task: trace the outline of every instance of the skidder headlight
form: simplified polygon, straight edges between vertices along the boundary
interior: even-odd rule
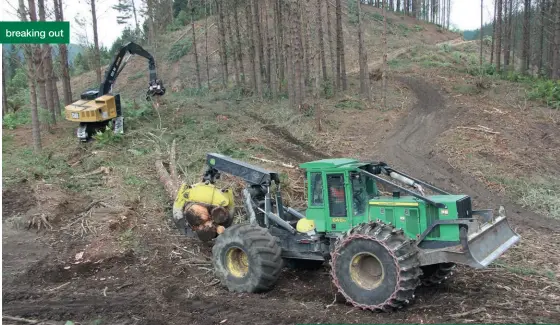
[[[442,215],[448,215],[449,213],[448,209],[442,209],[441,212]]]

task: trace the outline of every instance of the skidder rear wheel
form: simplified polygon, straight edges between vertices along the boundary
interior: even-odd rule
[[[386,311],[402,307],[414,298],[414,291],[420,283],[418,278],[421,273],[417,256],[418,251],[413,242],[405,238],[401,231],[396,231],[393,227],[380,223],[373,222],[368,224],[362,224],[350,230],[336,242],[331,262],[331,273],[334,284],[347,301],[356,307],[363,309]]]
[[[230,291],[239,292],[261,292],[269,290],[273,287],[279,277],[283,262],[281,255],[281,249],[277,243],[277,239],[270,234],[266,229],[255,225],[241,224],[226,229],[225,232],[217,237],[213,250],[213,262],[215,273],[218,278]]]

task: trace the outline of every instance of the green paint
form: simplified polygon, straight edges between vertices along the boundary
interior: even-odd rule
[[[429,228],[431,224],[437,220],[449,220],[458,218],[456,202],[466,195],[438,195],[428,196],[433,202],[445,204],[446,209],[438,208],[412,196],[402,196],[398,198],[380,195],[375,180],[360,174],[359,170],[369,164],[350,159],[340,158],[338,159],[327,159],[309,162],[300,165],[306,172],[308,207],[306,211],[306,217],[315,221],[317,232],[344,232],[361,223],[377,220],[381,220],[403,230],[406,236],[413,239]],[[426,240],[441,241],[459,241],[459,225],[442,225],[437,227],[427,236]],[[337,202],[332,194],[328,195],[332,184],[340,184]],[[443,210],[448,210],[447,214],[443,214]]]

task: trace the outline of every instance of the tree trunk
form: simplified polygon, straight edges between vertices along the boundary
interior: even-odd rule
[[[208,2],[212,0],[204,0],[205,12],[205,60],[206,66],[207,86],[209,91],[210,89],[210,80],[209,63],[208,42],[208,27],[209,29],[208,21],[208,17],[210,14],[208,8]]]
[[[6,56],[2,56],[2,117],[4,117],[7,112],[8,108],[8,104],[7,99],[8,95],[6,91],[6,81],[7,77],[6,73],[8,69],[6,63],[7,59]]]
[[[502,0],[497,0],[497,6],[496,39],[496,65],[497,71],[501,71],[501,64],[502,44],[502,13],[503,9],[502,4]]]
[[[292,23],[289,17],[291,17],[291,3],[284,1],[280,1],[280,12],[284,12],[283,18],[284,38],[284,44],[286,59],[287,61],[285,65],[287,73],[287,77],[288,95],[290,107],[293,109],[297,108],[295,99],[296,95],[295,88],[295,80],[294,65],[293,42]]]
[[[148,26],[149,32],[148,43],[155,47],[156,43],[155,38],[155,27],[154,20],[155,12],[154,7],[153,0],[146,0],[147,10],[147,15],[146,19],[148,20]]]
[[[188,3],[191,14],[190,13],[191,23],[191,27],[193,43],[193,53],[195,60],[196,73],[197,85],[199,89],[202,88],[201,78],[200,71],[200,67],[197,49],[196,35],[194,19],[194,12],[195,8],[192,4],[192,0],[189,0],[189,3]]]
[[[324,44],[324,37],[322,17],[323,17],[322,12],[323,0],[317,0],[317,18],[316,22],[317,26],[318,44],[319,55],[322,73],[323,79],[326,82],[328,78]]]
[[[135,4],[135,0],[131,0],[132,9],[135,23],[135,31],[138,32],[140,30],[139,27],[138,21],[136,8]],[[58,0],[61,1],[63,0]],[[61,9],[62,11],[62,6]]]
[[[227,46],[225,34],[224,16],[223,9],[222,4],[223,6],[223,0],[218,0],[216,1],[218,16],[218,31],[220,52],[222,67],[222,74],[223,80],[222,80],[224,87],[227,87],[229,76],[228,65]]]
[[[245,72],[243,62],[243,52],[244,52],[241,45],[241,38],[239,21],[238,12],[238,8],[239,4],[238,0],[234,0],[234,17],[235,29],[236,39],[237,55],[238,65],[240,70],[241,76],[241,81],[244,85],[245,83]]]
[[[523,75],[528,73],[530,58],[529,59],[530,47],[530,10],[531,0],[524,0],[525,9],[524,7],[523,31],[523,42],[522,55],[521,57],[522,65],[521,67]]]
[[[361,0],[356,0],[357,4],[358,22],[358,28],[359,50],[359,55],[360,77],[360,91],[363,97],[370,100],[370,94],[369,75],[368,70],[367,51],[364,45],[364,27],[362,21],[361,4]]]
[[[262,76],[266,76],[264,65],[265,60],[264,55],[264,46],[263,35],[261,29],[260,9],[259,5],[260,1],[258,0],[254,0],[252,5],[254,11],[252,11],[253,19],[253,23],[255,27],[256,32],[255,33],[257,39],[255,43],[258,51],[259,63],[259,68],[258,72],[260,73],[262,80]]]
[[[305,70],[304,80],[306,84],[311,80],[311,58],[310,33],[309,18],[311,15],[309,12],[309,0],[299,1],[302,7],[300,13],[301,13],[303,33],[304,45],[304,72]]]
[[[301,20],[297,19],[293,19],[291,25],[293,44],[293,51],[294,73],[294,80],[292,86],[294,89],[294,105],[300,112],[301,108],[303,91],[301,82],[303,73],[302,72],[302,57],[301,28]],[[290,9],[291,17],[299,17],[299,6],[297,0],[291,0],[290,3]]]
[[[387,44],[387,22],[385,0],[383,0],[383,7],[382,11],[383,15],[383,31],[382,35],[383,53],[382,76],[382,102],[383,108],[387,109],[387,104],[386,100],[387,94],[387,55],[388,51]]]
[[[544,30],[545,23],[546,5],[545,7],[546,1],[547,0],[541,0],[540,5],[541,16],[540,17],[540,38],[539,47],[540,45],[539,52],[539,59],[538,68],[539,70],[538,73],[540,77],[543,73],[544,64],[544,40],[545,28]]]
[[[263,46],[265,54],[265,60],[264,65],[265,69],[266,83],[269,89],[269,93],[272,93],[271,86],[271,57],[272,53],[271,48],[271,43],[269,39],[269,33],[268,10],[267,6],[268,0],[264,0],[260,8],[261,12],[261,21],[263,24]]]
[[[554,6],[555,6],[555,13],[553,17],[551,17],[554,21],[554,45],[552,63],[552,79],[556,80],[560,79],[560,5],[557,1]]]
[[[254,68],[255,86],[257,93],[258,98],[262,99],[261,69],[260,54],[260,35],[258,25],[259,25],[257,7],[257,0],[252,0],[247,4],[250,6],[252,21],[252,33],[254,57],[253,61],[254,63]]]
[[[232,14],[231,13],[232,9],[234,9],[233,4],[229,4],[227,8],[228,12],[227,16],[225,17],[226,21],[226,27],[228,36],[230,40],[231,47],[233,56],[233,64],[234,72],[235,76],[236,86],[240,88],[241,84],[239,68],[239,63],[238,59],[237,47],[235,46],[236,42],[232,28],[231,19]]]
[[[503,0],[504,2],[504,25],[503,30],[504,34],[503,38],[504,58],[504,70],[508,71],[509,67],[509,34],[509,14],[508,16],[509,8],[509,0]]]
[[[64,102],[64,105],[68,105],[72,103],[72,94],[68,61],[68,50],[66,44],[59,44],[59,57],[61,68],[62,82]],[[54,0],[55,16],[56,21],[64,21],[63,12],[62,0]]]
[[[24,56],[26,64],[26,71],[27,79],[30,95],[32,130],[33,145],[35,153],[39,153],[42,149],[40,130],[40,126],[37,103],[37,97],[35,83],[36,76],[35,75],[36,68],[34,64],[32,45],[24,44]],[[18,14],[21,21],[28,21],[24,3],[24,0],[18,0],[19,7]],[[29,1],[30,8],[29,13],[34,12],[34,0]]]
[[[495,43],[496,36],[496,32],[497,18],[496,20],[497,14],[497,0],[494,0],[494,8],[493,27],[492,33],[491,48],[491,53],[490,64],[494,64]]]
[[[342,9],[341,0],[336,0],[336,12],[337,34],[337,50],[338,54],[337,59],[337,71],[339,74],[339,81],[342,86],[343,91],[347,90],[347,81],[345,61],[345,53],[343,36],[342,21]]]
[[[282,13],[280,6],[280,0],[274,0],[274,10],[275,16],[274,29],[276,37],[275,40],[276,62],[278,70],[278,78],[280,82],[278,88],[282,92],[282,85],[285,78],[285,66],[284,62],[285,58],[284,51],[284,40],[283,42],[284,35],[284,31]]]
[[[276,23],[274,18],[275,12],[274,8],[275,6],[275,0],[266,0],[272,4],[273,12],[272,22],[274,27],[269,33],[268,43],[269,49],[270,70],[269,71],[270,82],[271,96],[274,101],[277,97],[278,89],[278,72],[277,67],[278,53],[276,45],[276,38],[278,37],[276,33]],[[268,17],[269,13],[267,9],[264,14]],[[267,19],[267,30],[268,28],[268,18]]]
[[[91,5],[92,22],[93,26],[94,46],[94,66],[96,73],[97,81],[100,85],[102,79],[101,70],[101,66],[99,48],[98,32],[97,25],[97,17],[95,3],[96,0],[89,0]]]
[[[54,104],[53,94],[52,73],[53,75],[52,66],[52,57],[51,48],[49,44],[42,44],[42,63],[43,71],[45,82],[46,95],[47,107],[50,114],[52,124],[55,125],[56,123],[56,112]],[[39,20],[44,22],[46,19],[44,0],[38,0]]]
[[[338,59],[335,59],[335,55],[334,44],[332,34],[331,14],[330,5],[330,0],[325,0],[326,4],[326,8],[327,32],[329,47],[331,65],[332,75],[333,91],[335,95],[338,89],[338,65],[334,61],[338,62]]]
[[[46,84],[44,72],[43,58],[41,49],[39,45],[32,45],[33,49],[33,59],[35,75],[37,84],[38,94],[38,106],[45,112],[48,117],[49,114],[47,100],[46,88]],[[29,13],[31,21],[37,21],[37,17],[35,5],[35,0],[28,0],[29,6]],[[47,118],[45,120],[46,130],[50,132],[50,125]]]

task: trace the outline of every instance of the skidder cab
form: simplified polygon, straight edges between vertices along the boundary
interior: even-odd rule
[[[270,289],[276,281],[284,262],[293,266],[316,266],[330,260],[332,280],[343,297],[353,305],[364,309],[385,310],[401,307],[413,299],[415,288],[422,283],[431,284],[440,282],[457,263],[477,268],[486,267],[520,239],[510,227],[501,207],[499,217],[494,217],[492,210],[472,210],[471,198],[466,195],[454,195],[396,170],[381,162],[365,163],[350,159],[328,159],[300,164],[306,176],[307,192],[307,209],[301,212],[283,205],[278,174],[217,154],[207,154],[208,169],[204,182],[189,188],[189,197],[193,197],[199,187],[211,185],[221,172],[244,178],[247,184],[243,194],[248,223],[230,226],[230,222],[214,234],[213,262],[217,276],[231,291],[256,292]],[[188,200],[174,206],[174,217],[180,227],[198,229],[187,222],[183,208],[189,204]],[[378,186],[393,189],[392,196],[383,196]],[[223,200],[222,207],[232,209],[230,200]],[[425,191],[432,191],[435,195],[426,195]],[[207,198],[204,203],[213,207]],[[205,222],[213,222],[210,215]]]

